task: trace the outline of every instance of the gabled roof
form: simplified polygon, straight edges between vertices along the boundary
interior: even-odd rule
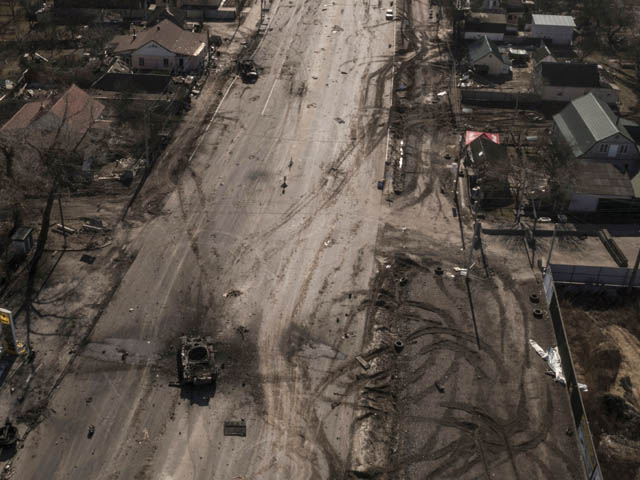
[[[83,131],[87,128],[99,118],[105,108],[103,104],[92,99],[91,96],[75,85],[72,85],[51,108],[50,112],[63,121],[73,130],[78,131]]]
[[[472,64],[480,60],[489,54],[492,53],[500,60],[504,63],[504,59],[497,46],[492,42],[485,35],[481,38],[469,46],[469,58]]]
[[[508,156],[506,146],[495,143],[483,134],[470,143],[469,146],[474,161],[502,162],[507,160]]]
[[[541,74],[545,85],[564,87],[571,87],[596,88],[601,86],[599,72],[596,64],[582,63],[543,62],[537,67],[541,69]]]
[[[545,58],[550,56],[553,57],[549,49],[544,42],[543,42],[540,47],[533,51],[532,58],[535,63],[538,63]]]
[[[600,196],[604,195],[629,198],[635,196],[634,191],[633,182],[629,177],[627,173],[622,171],[612,164],[607,162],[582,161],[578,161],[574,174],[574,192],[578,194],[584,194]]]
[[[3,131],[18,130],[22,130],[28,128],[37,120],[45,114],[49,113],[55,116],[57,120],[65,122],[65,127],[72,131],[83,132],[93,124],[100,116],[105,108],[103,104],[94,100],[85,92],[77,86],[73,85],[57,100],[57,102],[51,106],[41,102],[31,102],[24,105],[2,128]]]
[[[465,23],[465,31],[493,33],[505,33],[507,23],[505,14],[474,12],[467,17]]]
[[[572,151],[574,157],[580,157],[590,150],[594,144],[617,134],[621,135],[633,142],[633,139],[623,124],[610,109],[608,105],[591,93],[571,101],[560,113],[554,115],[553,120],[555,126]]]
[[[113,47],[114,53],[123,53],[137,50],[151,42],[156,43],[172,53],[182,55],[195,55],[207,42],[207,37],[206,33],[196,33],[185,30],[168,20],[163,20],[156,26],[138,32],[134,35],[119,35],[114,37],[110,44]]]
[[[39,101],[27,103],[4,124],[0,130],[4,131],[19,130],[27,128],[30,124],[37,119],[44,109],[43,103]]]
[[[556,26],[560,26],[571,27],[575,28],[576,26],[574,19],[570,16],[555,15],[539,14],[532,14],[532,24],[535,25]]]

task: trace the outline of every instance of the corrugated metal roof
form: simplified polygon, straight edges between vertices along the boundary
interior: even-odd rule
[[[493,52],[496,57],[504,63],[503,57],[498,48],[494,43],[490,41],[485,34],[483,37],[469,46],[469,58],[472,64],[476,62],[483,58],[490,53]]]
[[[574,174],[575,187],[574,188],[575,193],[593,195],[597,196],[602,195],[622,197],[635,197],[632,182],[627,174],[620,170],[610,163],[604,163],[588,161],[579,161]]]
[[[573,17],[569,16],[556,15],[538,14],[533,14],[532,17],[534,26],[535,25],[564,26],[569,27],[576,27]]]
[[[631,137],[620,121],[616,125],[617,117],[605,103],[590,93],[584,96],[575,99],[560,112],[553,117],[554,124],[571,149],[574,156],[579,157],[585,153],[596,143],[619,133],[632,141]]]

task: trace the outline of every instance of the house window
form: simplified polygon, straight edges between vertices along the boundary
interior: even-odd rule
[[[599,152],[602,153],[608,153],[609,149],[609,145],[607,144],[601,144],[599,147]]]
[[[620,154],[624,154],[628,153],[628,145],[624,144],[619,146],[619,150],[618,150]]]
[[[163,61],[163,65],[164,67],[168,67],[169,65],[169,60],[166,58],[164,58]]]
[[[139,58],[139,66],[144,66],[144,58]]]
[[[184,67],[184,60],[185,59],[181,58],[179,60],[179,65],[181,68]]]

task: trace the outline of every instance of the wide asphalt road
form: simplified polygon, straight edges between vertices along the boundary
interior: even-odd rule
[[[364,314],[362,306],[375,265],[373,256],[381,209],[385,208],[375,182],[384,174],[394,25],[383,18],[387,5],[345,1],[322,3],[280,0],[272,6],[270,28],[254,58],[264,70],[256,85],[246,85],[236,78],[224,99],[177,189],[168,199],[163,212],[125,245],[126,251],[137,256],[87,344],[54,394],[44,421],[30,435],[12,464],[18,479],[271,479],[340,478],[349,467],[350,432],[355,408],[343,394],[347,386],[334,381],[355,363],[352,358],[362,349]],[[219,347],[219,361],[223,364],[216,391],[193,392],[168,385],[175,380],[175,346],[181,333],[210,334]],[[224,420],[246,420],[247,438],[223,436]],[[89,425],[96,426],[92,439],[86,435]],[[223,296],[232,289],[241,292],[239,296]]]

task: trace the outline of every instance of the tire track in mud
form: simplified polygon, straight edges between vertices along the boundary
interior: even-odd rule
[[[386,422],[399,422],[400,430],[416,422],[426,423],[432,433],[410,453],[401,451],[391,461],[383,459],[364,468],[353,469],[359,478],[405,478],[402,473],[418,465],[421,478],[434,479],[460,477],[472,472],[486,476],[507,464],[511,470],[510,478],[528,478],[531,467],[544,475],[556,471],[556,475],[543,478],[557,478],[557,464],[563,464],[569,478],[577,478],[568,468],[574,462],[559,448],[554,448],[551,428],[555,421],[552,415],[534,419],[529,412],[534,408],[525,391],[524,379],[527,374],[527,348],[522,353],[515,371],[504,368],[503,342],[497,341],[497,351],[487,342],[481,343],[481,351],[477,352],[473,335],[468,332],[468,315],[458,315],[458,309],[466,302],[464,289],[453,280],[444,287],[444,281],[424,267],[431,262],[428,255],[422,264],[414,264],[421,254],[404,251],[399,255],[391,252],[386,263],[390,268],[381,267],[377,279],[372,280],[372,291],[377,292],[370,303],[373,310],[368,316],[380,325],[379,320],[393,313],[386,327],[405,342],[405,352],[411,351],[413,357],[407,366],[404,353],[398,355],[389,348],[379,351],[376,355],[389,357],[388,370],[366,372],[369,379],[401,375],[401,384],[389,382],[389,390],[379,389],[375,392],[399,403],[392,412],[376,409],[378,416],[387,416]],[[496,405],[491,388],[483,384],[507,385],[517,377],[518,402],[512,407],[508,404]],[[419,404],[435,398],[441,415],[417,417],[403,411],[399,404]],[[459,390],[461,384],[446,382],[462,372],[461,360],[466,360],[464,370],[472,370],[474,379],[479,374],[483,381],[474,389]],[[411,287],[414,282],[423,290],[420,280],[427,276],[432,277],[429,299],[441,298],[437,306],[414,299]],[[480,282],[476,288],[490,294],[487,300],[498,315],[504,315],[505,307],[492,292],[494,287],[487,282]],[[379,446],[382,458],[391,450],[402,447],[405,441],[391,433],[389,441]],[[552,387],[548,383],[544,387],[542,411],[553,412]],[[450,360],[433,372],[426,371],[429,365],[433,365],[440,351],[448,351]],[[434,385],[425,388],[427,374],[446,388],[445,400],[437,401],[441,394]],[[443,446],[439,437],[442,428],[459,432]],[[384,418],[376,426],[375,432],[398,432],[397,428],[383,426]],[[520,302],[521,295],[515,295],[518,310],[526,313],[528,305]],[[370,438],[366,448],[376,449],[376,436]],[[417,385],[412,391],[404,391],[406,385]],[[507,296],[513,294],[505,287]],[[408,253],[412,260],[405,261]],[[442,261],[442,251],[437,254]]]

